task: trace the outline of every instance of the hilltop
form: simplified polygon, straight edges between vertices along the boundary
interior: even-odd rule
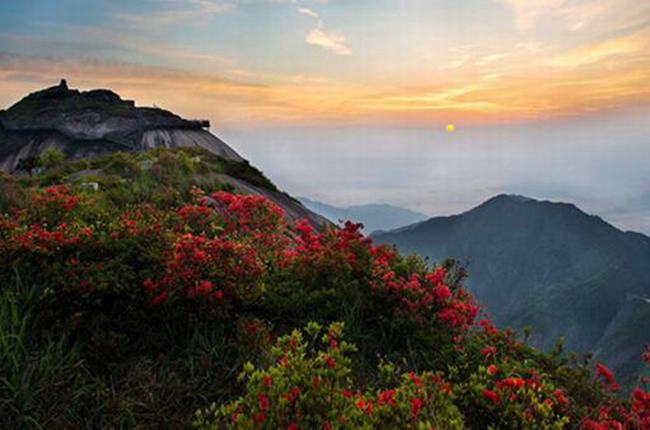
[[[158,148],[187,148],[186,154],[193,153],[200,162],[202,153],[204,164],[210,164],[219,176],[209,180],[228,184],[243,193],[262,195],[273,201],[285,211],[286,216],[296,219],[307,217],[315,227],[323,227],[328,221],[307,209],[295,199],[279,191],[273,183],[232,148],[208,130],[210,122],[184,119],[173,113],[159,108],[137,107],[134,101],[122,99],[118,94],[106,89],[83,91],[69,88],[64,79],[60,84],[28,95],[6,110],[0,111],[0,171],[23,173],[39,168],[35,165],[43,154],[52,149],[62,152],[67,160],[90,160],[117,153],[128,153],[135,154]],[[86,161],[76,165],[69,164],[66,171],[61,171],[58,180],[78,179],[87,176],[106,176],[105,165],[110,164],[93,161]],[[129,158],[135,164],[144,163],[141,167],[148,168],[150,160],[145,162],[146,156]]]

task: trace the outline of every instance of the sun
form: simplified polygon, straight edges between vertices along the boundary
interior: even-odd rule
[[[446,130],[449,132],[453,132],[457,129],[456,128],[454,124],[449,124],[446,126]]]

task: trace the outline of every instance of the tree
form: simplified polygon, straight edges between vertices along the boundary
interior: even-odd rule
[[[51,146],[41,153],[39,157],[40,165],[46,168],[52,168],[57,166],[63,162],[65,158],[64,154],[59,148],[55,146]]]

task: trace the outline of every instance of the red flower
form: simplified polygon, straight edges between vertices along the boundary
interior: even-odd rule
[[[395,406],[396,402],[394,398],[396,393],[395,389],[391,389],[389,390],[380,392],[378,403],[379,405],[386,404],[390,405],[391,406]]]
[[[602,377],[605,381],[609,390],[613,391],[617,391],[620,387],[616,380],[614,375],[612,371],[608,367],[601,363],[596,363],[596,377]]]
[[[423,404],[423,400],[419,398],[416,398],[411,401],[411,413],[413,420],[417,419],[421,408]]]
[[[489,374],[493,376],[498,372],[498,368],[495,365],[491,364],[493,365],[489,365],[487,369]]]
[[[448,286],[444,284],[438,284],[434,289],[434,294],[438,302],[443,302],[447,300],[452,297],[451,291],[450,291]]]
[[[497,351],[496,347],[492,346],[491,346],[484,348],[479,352],[483,355],[487,357],[493,355],[497,353]]]
[[[499,394],[492,390],[486,388],[486,389],[483,390],[483,397],[487,400],[495,404],[497,404],[500,402],[500,398]]]
[[[258,396],[258,400],[259,406],[262,411],[267,411],[270,405],[270,402],[268,398],[264,393],[260,393]]]
[[[159,305],[165,302],[169,296],[169,292],[168,291],[164,291],[152,298],[150,302],[153,305]]]
[[[264,375],[263,378],[263,385],[267,388],[271,387],[272,383],[272,377],[269,375]]]
[[[420,377],[416,375],[415,374],[415,373],[411,371],[409,374],[409,378],[418,388],[422,387],[422,382]]]
[[[557,401],[560,405],[567,405],[570,403],[569,401],[564,395],[563,391],[559,389],[557,389],[553,393]]]
[[[335,359],[328,355],[325,360],[328,367],[333,369],[334,368],[336,367],[336,363]]]

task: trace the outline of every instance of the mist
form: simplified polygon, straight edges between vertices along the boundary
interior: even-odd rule
[[[639,109],[580,118],[542,121],[511,125],[467,126],[456,124],[456,131],[450,133],[443,127],[413,127],[369,126],[224,129],[214,131],[265,173],[279,186],[294,195],[301,195],[339,206],[368,203],[389,203],[423,212],[431,216],[444,215],[465,211],[498,193],[515,193],[535,198],[572,202],[587,212],[598,215],[622,229],[650,233],[650,110]]]

